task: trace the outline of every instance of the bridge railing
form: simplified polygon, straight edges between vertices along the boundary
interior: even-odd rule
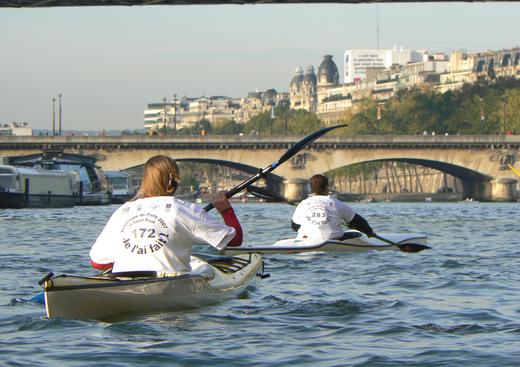
[[[0,150],[35,149],[47,149],[60,147],[66,149],[150,149],[159,148],[182,149],[286,149],[296,142],[303,138],[303,136],[255,136],[251,135],[237,136],[222,135],[198,136],[141,136],[132,135],[128,136],[0,136]],[[330,136],[322,137],[311,145],[311,149],[343,149],[351,147],[360,148],[437,148],[441,149],[452,148],[465,148],[516,149],[520,148],[520,135],[390,135],[366,135],[350,137]]]

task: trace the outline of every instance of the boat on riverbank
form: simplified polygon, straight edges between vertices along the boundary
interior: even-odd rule
[[[292,254],[310,252],[350,252],[379,251],[387,250],[396,251],[402,251],[399,247],[375,238],[370,238],[358,231],[354,230],[350,230],[345,232],[342,240],[319,240],[297,239],[292,238],[278,241],[271,245],[243,244],[237,247],[227,247],[222,251],[226,254],[233,255],[253,252],[264,254]],[[398,233],[384,233],[379,236],[401,245],[412,244],[426,245],[427,239],[426,235],[413,233],[408,234]]]
[[[60,149],[50,149],[38,154],[16,157],[10,157],[8,162],[12,165],[36,168],[41,168],[47,170],[67,171],[79,175],[79,183],[77,199],[75,205],[107,205],[111,203],[111,193],[108,181],[100,167],[96,166],[97,159],[93,157],[88,157],[76,154],[69,153],[65,153]]]
[[[129,200],[134,196],[134,192],[132,186],[129,174],[125,172],[119,171],[104,171],[105,175],[108,181],[111,186],[111,202],[118,204],[124,203]]]
[[[263,262],[261,254],[243,254],[235,257],[221,257],[205,261],[196,257],[191,259],[192,272],[188,274],[158,274],[154,272],[129,272],[114,274],[110,273],[91,277],[70,275],[66,274],[55,276],[51,273],[39,282],[43,284],[47,317],[52,318],[110,320],[124,318],[131,315],[193,308],[216,303],[239,295],[259,277],[263,277]]]
[[[71,207],[75,205],[79,195],[79,176],[71,172],[56,170],[49,170],[38,168],[19,167],[7,165],[0,165],[0,208],[46,208]]]

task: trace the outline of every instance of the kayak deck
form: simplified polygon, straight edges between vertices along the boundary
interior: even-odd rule
[[[375,238],[370,238],[358,231],[353,230],[345,232],[342,240],[321,240],[289,239],[281,240],[271,245],[257,245],[247,244],[236,247],[228,247],[224,249],[224,253],[229,255],[252,252],[266,254],[287,254],[322,251],[331,252],[358,252],[375,250],[380,251],[386,250],[399,251],[398,247]],[[426,235],[413,233],[409,234],[389,233],[385,233],[380,236],[400,244],[412,243],[417,244],[426,245],[427,239]]]
[[[263,260],[260,254],[244,254],[239,256],[203,261],[196,257],[193,273],[173,276],[157,276],[152,272],[140,272],[111,274],[89,277],[64,274],[47,279],[44,283],[44,292],[46,309],[48,318],[58,317],[72,319],[91,319],[104,320],[121,315],[185,309],[216,303],[222,300],[236,297],[252,283],[263,270]]]

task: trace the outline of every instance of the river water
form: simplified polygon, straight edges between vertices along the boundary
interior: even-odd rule
[[[383,203],[353,204],[354,209],[365,216],[377,232],[414,232],[427,234],[431,250],[413,254],[392,251],[357,253],[319,253],[300,255],[266,255],[266,270],[272,275],[239,298],[199,309],[144,316],[127,321],[113,323],[79,320],[46,319],[43,305],[28,301],[42,290],[36,282],[51,270],[57,273],[93,274],[88,264],[88,250],[116,206],[29,210],[0,210],[0,254],[2,274],[0,282],[0,366],[372,366],[520,366],[520,241],[518,235],[520,212],[520,203],[434,203]],[[246,242],[264,244],[293,236],[288,222],[294,208],[281,204],[234,204],[237,214],[244,228]]]

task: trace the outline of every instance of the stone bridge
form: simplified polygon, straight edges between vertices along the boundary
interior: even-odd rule
[[[450,174],[462,180],[464,195],[483,201],[507,201],[516,200],[516,184],[518,177],[508,169],[508,164],[516,165],[519,159],[520,136],[487,135],[481,136],[387,136],[346,137],[324,136],[277,169],[269,178],[270,182],[286,183],[281,189],[288,197],[297,197],[302,194],[304,180],[316,173],[323,173],[341,167],[369,161],[401,161],[430,167]],[[290,146],[302,138],[301,136],[101,136],[35,136],[31,137],[15,136],[7,137],[0,137],[0,156],[9,157],[41,153],[43,149],[62,149],[66,152],[92,156],[98,159],[98,164],[105,170],[120,170],[142,165],[147,159],[156,154],[164,154],[181,161],[214,162],[251,172],[255,172],[277,160]]]

